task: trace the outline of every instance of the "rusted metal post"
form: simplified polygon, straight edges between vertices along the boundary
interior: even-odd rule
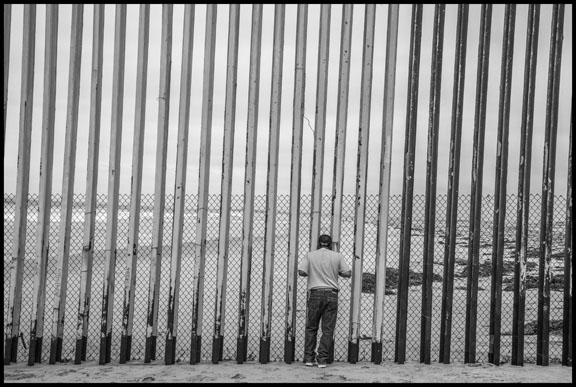
[[[320,16],[319,39],[319,49],[317,75],[316,102],[314,132],[314,144],[312,174],[311,207],[310,250],[317,250],[317,241],[320,234],[321,226],[322,196],[323,169],[324,161],[324,141],[326,121],[326,108],[329,60],[330,25],[331,13],[331,4],[321,4]]]
[[[109,162],[108,185],[108,192],[105,253],[101,324],[99,364],[105,364],[110,362],[111,349],[114,290],[115,278],[116,256],[117,226],[120,174],[121,145],[122,135],[122,123],[124,84],[125,44],[126,32],[126,4],[116,5],[114,57],[111,126]]]
[[[221,190],[220,217],[218,247],[218,254],[216,288],[215,317],[213,340],[212,363],[217,364],[222,358],[222,353],[224,333],[227,276],[228,266],[228,253],[230,222],[230,215],[233,163],[235,119],[238,48],[239,20],[240,10],[240,4],[229,4],[229,13],[228,50],[227,66],[223,148]]]
[[[536,72],[540,12],[540,5],[530,3],[528,13],[523,98],[520,147],[520,156],[518,182],[516,237],[514,255],[515,259],[514,270],[514,298],[513,309],[511,365],[523,365],[524,341],[525,304],[526,286],[526,271],[528,248],[531,162],[534,115],[535,82]]]
[[[334,156],[333,184],[331,202],[331,221],[332,251],[340,251],[340,236],[342,211],[344,169],[348,105],[349,83],[351,48],[351,42],[353,15],[353,4],[342,4],[342,11],[340,51],[338,89],[338,94],[335,141]],[[332,338],[327,362],[332,363],[334,355],[334,338]]]
[[[361,307],[360,303],[361,299],[364,243],[364,230],[366,203],[366,193],[368,160],[370,117],[373,65],[373,52],[376,8],[375,4],[367,4],[365,8],[362,69],[361,82],[360,114],[359,125],[356,187],[354,236],[352,274],[352,293],[350,307],[350,318],[348,348],[348,362],[354,364],[358,361],[359,349],[360,321]]]
[[[572,366],[572,310],[572,285],[573,281],[572,268],[572,255],[573,257],[572,242],[572,176],[572,110],[571,113],[570,124],[569,145],[567,186],[566,207],[566,229],[565,238],[564,261],[564,277],[563,322],[562,359],[562,365],[568,366]]]
[[[20,334],[20,319],[26,234],[27,211],[29,184],[31,130],[33,99],[35,48],[36,5],[32,4],[24,5],[23,31],[22,70],[20,114],[18,152],[14,232],[10,270],[11,274],[10,291],[8,301],[9,312],[5,330],[5,344],[4,365],[17,361],[18,338]]]
[[[86,361],[87,341],[90,306],[94,243],[94,234],[97,206],[96,202],[97,196],[98,167],[101,111],[102,87],[103,40],[104,32],[104,4],[95,5],[93,16],[93,35],[91,77],[91,101],[89,127],[85,208],[83,242],[80,284],[80,293],[77,319],[75,364],[81,364],[82,360]]]
[[[239,302],[237,348],[236,360],[238,364],[242,364],[246,359],[247,354],[250,294],[250,279],[252,255],[254,200],[256,164],[259,94],[262,29],[262,4],[252,4],[252,20],[250,58],[248,102],[246,143],[246,156],[244,190],[244,205],[242,239],[242,247]]]
[[[44,77],[44,93],[43,106],[39,196],[38,225],[36,245],[36,252],[37,262],[34,277],[34,287],[31,316],[28,365],[33,365],[41,362],[46,292],[46,281],[49,246],[49,233],[52,185],[52,176],[54,133],[56,77],[58,22],[58,4],[47,4],[46,11]]]
[[[130,360],[131,354],[132,332],[133,325],[136,278],[136,268],[138,253],[138,237],[139,231],[142,176],[143,149],[145,125],[147,78],[150,4],[141,4],[139,18],[138,59],[137,63],[136,96],[132,162],[131,187],[130,216],[128,235],[126,263],[126,271],[124,281],[124,296],[120,356],[120,364]]]
[[[416,131],[419,74],[422,19],[422,4],[417,4],[412,6],[412,27],[411,32],[408,95],[404,158],[404,179],[402,200],[401,236],[399,253],[400,265],[398,285],[397,319],[396,334],[395,362],[403,364],[405,360],[408,298],[409,278],[410,248],[411,240],[413,196]]]
[[[97,196],[98,168],[101,113],[102,87],[103,40],[104,32],[104,4],[95,4],[93,16],[93,37],[91,75],[91,101],[89,125],[89,134],[87,164],[86,191],[83,242],[80,282],[80,291],[78,308],[76,338],[75,364],[81,364],[81,361],[86,359],[88,328],[90,307],[94,244],[94,234],[97,206],[96,200]]]
[[[340,251],[340,236],[342,212],[342,206],[346,137],[348,106],[350,65],[351,55],[351,42],[353,19],[353,4],[343,4],[342,9],[341,35],[340,54],[336,127],[334,158],[333,187],[332,190],[331,225],[332,247],[332,251]]]
[[[539,268],[537,343],[537,365],[549,366],[549,338],[550,308],[550,288],[551,272],[550,263],[552,251],[552,238],[555,169],[556,148],[560,79],[564,18],[564,4],[553,4],[548,80],[545,131],[545,138],[543,154],[543,167],[542,190]]]
[[[303,126],[305,99],[306,57],[306,44],[308,13],[308,4],[299,4],[297,18],[295,71],[294,84],[292,149],[290,187],[290,207],[287,276],[285,326],[285,337],[284,360],[288,365],[294,361],[295,353],[296,319],[297,291],[297,279],[296,274],[298,261],[300,224],[299,223],[300,216],[302,153]]]
[[[396,70],[399,4],[389,4],[388,9],[386,55],[383,118],[383,128],[381,147],[379,197],[376,250],[376,288],[374,294],[374,305],[372,339],[371,361],[377,364],[382,364],[382,349],[384,326],[384,319],[383,321],[385,294],[387,241],[389,217],[389,202],[393,129],[395,84]]]
[[[11,24],[11,4],[4,4],[4,60],[4,116],[4,132],[3,136],[4,142],[4,146],[2,150],[4,160],[4,150],[6,142],[5,140],[6,128],[7,105],[8,97],[8,79],[9,73],[10,51]]]
[[[493,229],[491,292],[489,338],[488,361],[496,365],[500,365],[501,308],[502,300],[502,279],[504,244],[506,208],[506,192],[508,165],[508,149],[510,106],[510,101],[512,82],[513,49],[516,8],[515,4],[506,4],[505,7],[501,72],[497,143],[494,204]]]
[[[445,238],[441,317],[439,361],[449,365],[450,359],[450,350],[454,275],[455,253],[457,223],[460,160],[462,129],[463,107],[466,61],[469,6],[466,4],[459,4],[457,13],[458,17],[457,23],[454,71],[454,78],[449,163]]]
[[[168,300],[165,353],[164,359],[167,366],[175,363],[179,304],[180,276],[182,253],[183,222],[185,207],[185,192],[187,161],[191,84],[191,75],[193,44],[194,14],[195,8],[193,4],[186,4],[184,12],[184,31],[180,93],[180,100],[178,120],[176,167],[174,191],[174,213],[171,246],[170,281]]]
[[[467,291],[464,363],[475,363],[476,351],[477,296],[478,292],[479,254],[480,241],[482,189],[484,146],[487,90],[492,12],[492,4],[482,5],[481,13],[480,38],[478,54],[478,67],[475,114],[472,170],[471,181],[472,179],[470,213],[470,221],[468,249],[468,264]]]
[[[270,125],[268,167],[267,178],[267,190],[265,224],[264,253],[262,291],[262,305],[259,362],[264,364],[269,362],[270,354],[273,278],[275,233],[277,193],[278,168],[279,136],[281,109],[282,79],[284,40],[285,4],[276,4],[274,19],[274,37],[272,66],[272,77],[270,111]]]
[[[73,4],[72,9],[72,25],[71,30],[68,95],[64,156],[64,165],[62,189],[62,198],[59,240],[57,251],[57,259],[54,298],[52,317],[52,325],[50,355],[49,363],[61,362],[65,310],[67,291],[68,269],[73,199],[78,119],[78,111],[80,84],[80,76],[83,27],[83,4]]]
[[[445,12],[445,5],[437,4],[435,7],[433,45],[431,71],[430,100],[430,113],[428,129],[425,210],[423,272],[422,297],[420,362],[430,365],[431,347],[431,327],[433,290],[432,286],[433,280],[434,249],[435,245],[436,204],[436,192],[439,124],[441,89],[442,61]]]
[[[204,279],[206,252],[206,241],[208,206],[208,198],[212,120],[215,45],[217,13],[217,4],[208,4],[206,10],[206,21],[204,67],[203,89],[202,100],[201,137],[199,163],[198,195],[195,246],[195,263],[193,283],[192,318],[191,347],[190,364],[195,364],[201,360],[201,346],[204,286]]]
[[[168,134],[169,128],[170,87],[171,79],[173,4],[162,4],[162,29],[160,63],[160,79],[158,105],[158,117],[156,155],[153,221],[148,300],[148,306],[146,318],[146,342],[144,363],[148,363],[156,358],[156,348],[158,332],[158,314],[163,237],[165,202],[166,172]]]

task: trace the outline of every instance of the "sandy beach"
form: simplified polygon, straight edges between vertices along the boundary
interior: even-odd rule
[[[25,361],[4,367],[4,383],[191,383],[364,383],[572,383],[572,368],[555,364],[544,366],[529,364],[522,366],[514,366],[507,364],[496,366],[489,363],[466,364],[459,362],[448,364],[433,363],[428,365],[411,361],[400,364],[392,362],[384,362],[379,365],[368,362],[359,362],[355,364],[344,362],[336,362],[323,369],[315,367],[307,367],[301,362],[290,364],[282,362],[272,362],[265,364],[254,362],[238,364],[234,361],[223,361],[217,364],[206,362],[194,365],[183,363],[167,366],[161,360],[147,364],[135,361],[125,364],[114,362],[100,366],[97,361],[89,361],[79,365],[68,363],[60,363],[53,365],[45,363],[28,366]]]

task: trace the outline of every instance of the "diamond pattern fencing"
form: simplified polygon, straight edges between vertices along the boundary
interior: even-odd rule
[[[227,283],[224,326],[223,360],[235,360],[239,303],[243,210],[243,195],[234,195],[232,199],[229,239]],[[154,200],[153,195],[142,195],[139,241],[137,253],[137,273],[131,360],[144,359]],[[277,197],[276,232],[274,259],[271,361],[283,361],[289,214],[289,195]],[[188,362],[190,357],[192,288],[195,261],[194,254],[197,196],[188,195],[185,208],[176,361]],[[406,357],[418,362],[420,347],[421,283],[423,264],[425,196],[414,196],[410,267],[410,282]],[[466,296],[470,196],[459,197],[455,265],[451,361],[463,361]],[[68,285],[62,357],[63,361],[74,359],[76,319],[78,304],[84,218],[84,195],[75,195],[71,231]],[[370,361],[378,204],[378,196],[367,196],[366,210],[359,361]],[[259,352],[266,196],[255,198],[247,361],[257,361]],[[383,360],[393,362],[396,313],[397,274],[399,267],[401,196],[391,196],[387,251],[387,271],[384,321]],[[211,360],[214,317],[220,210],[220,196],[212,195],[209,201],[202,329],[202,361]],[[493,196],[485,196],[482,203],[481,258],[478,300],[477,361],[487,362],[490,301],[493,205]],[[562,295],[566,198],[556,195],[555,204],[552,264],[550,362],[560,362],[561,354]],[[525,363],[535,363],[540,223],[540,195],[531,195],[526,302]],[[106,197],[99,194],[94,239],[94,256],[87,360],[99,359],[99,329],[101,317],[106,216]],[[33,285],[37,258],[36,248],[38,211],[38,195],[29,195],[21,322],[23,337],[19,344],[18,361],[27,361]],[[513,293],[513,255],[515,240],[517,197],[509,194],[507,204],[502,306],[501,361],[510,361]],[[130,195],[121,195],[119,209],[112,347],[112,360],[119,360],[125,262],[129,219]],[[435,236],[431,361],[438,361],[444,251],[445,216],[447,197],[437,196]],[[161,267],[161,285],[156,360],[164,358],[172,237],[173,197],[168,194],[166,201]],[[42,360],[48,361],[52,320],[51,312],[54,297],[61,196],[53,195],[51,214],[46,306]],[[340,279],[342,289],[335,336],[334,361],[347,361],[351,280]],[[15,209],[15,195],[4,194],[4,295],[7,300],[10,284],[10,265]],[[343,207],[341,252],[347,257],[352,257],[354,224],[354,195],[343,197]],[[296,360],[301,362],[303,354],[306,278],[298,277]],[[298,254],[302,257],[309,249],[311,196],[302,195]],[[330,196],[323,199],[322,232],[330,233]],[[6,322],[8,311],[5,307],[4,318]]]

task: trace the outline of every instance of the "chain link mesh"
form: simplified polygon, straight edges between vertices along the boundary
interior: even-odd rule
[[[234,195],[232,199],[227,262],[227,280],[224,327],[223,360],[235,360],[242,251],[243,195]],[[137,256],[137,270],[131,360],[144,360],[154,201],[153,195],[142,195]],[[176,353],[176,361],[187,362],[190,356],[192,307],[197,196],[188,194],[185,203]],[[277,196],[276,226],[274,251],[271,361],[283,361],[289,214],[289,195]],[[425,196],[415,195],[413,205],[410,263],[410,280],[406,359],[418,361],[420,352],[421,276],[423,267]],[[451,360],[462,361],[464,356],[464,341],[470,196],[461,195],[458,200],[458,215],[451,338]],[[71,225],[68,279],[62,361],[74,359],[76,319],[79,298],[85,195],[75,195]],[[256,196],[253,217],[253,236],[247,361],[258,360],[261,326],[266,196]],[[550,306],[551,333],[550,338],[550,362],[560,362],[562,346],[561,327],[563,307],[563,277],[566,198],[556,195],[554,205],[552,271]],[[394,357],[398,260],[400,242],[401,196],[390,196],[387,248],[387,272],[383,340],[383,361],[392,361]],[[365,278],[361,300],[361,315],[359,361],[370,361],[374,291],[368,282],[375,269],[378,210],[378,196],[367,196],[364,231],[363,271]],[[202,361],[211,360],[220,219],[220,196],[211,194],[209,200],[202,328]],[[541,195],[531,195],[527,277],[524,362],[536,363],[536,335],[540,224]],[[492,247],[493,196],[483,196],[477,331],[477,361],[487,362],[490,301],[490,275]],[[106,195],[98,195],[94,242],[92,290],[88,339],[87,360],[99,359],[99,330],[102,308],[104,252],[106,233]],[[513,269],[517,197],[509,194],[506,204],[506,227],[502,300],[501,361],[510,361],[513,305]],[[111,359],[119,360],[123,296],[130,208],[130,196],[125,194],[119,197],[116,268]],[[38,213],[38,195],[30,194],[29,199],[20,326],[28,346],[34,281],[37,262],[36,248]],[[439,353],[441,301],[447,197],[439,194],[436,203],[431,361],[437,361]],[[50,312],[54,301],[62,196],[55,193],[52,197],[46,291],[46,309],[43,335],[42,362],[49,359],[52,318]],[[167,194],[163,226],[160,297],[156,359],[164,359],[172,244],[173,196]],[[340,302],[335,334],[334,361],[347,361],[348,333],[352,281],[341,279]],[[15,194],[4,194],[4,292],[5,304],[10,290],[10,259],[12,255],[15,212]],[[355,196],[343,196],[340,251],[348,258],[353,254]],[[303,357],[306,298],[306,278],[297,277],[296,361]],[[300,258],[309,250],[311,196],[301,196],[300,228],[298,249]],[[321,233],[330,233],[331,200],[327,195],[323,200]],[[26,361],[28,353],[20,341],[17,361]],[[8,308],[4,308],[4,322],[8,317]]]

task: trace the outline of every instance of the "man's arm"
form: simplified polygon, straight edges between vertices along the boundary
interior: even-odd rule
[[[340,256],[340,265],[339,276],[346,278],[350,278],[352,275],[352,271],[350,267],[346,262],[345,258],[341,253]]]
[[[298,272],[299,276],[306,277],[309,275],[304,271],[302,270],[298,270]]]
[[[346,278],[350,278],[352,275],[352,271],[350,270],[346,270],[348,271],[341,272],[338,274],[342,277]]]

